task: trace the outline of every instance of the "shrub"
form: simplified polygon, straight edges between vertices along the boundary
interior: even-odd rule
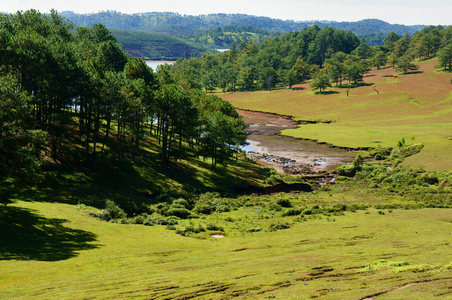
[[[183,208],[187,208],[187,209],[189,208],[189,204],[187,200],[180,198],[178,199],[177,199],[172,202],[172,206],[177,207]]]
[[[283,208],[279,205],[273,202],[269,202],[271,203],[268,203],[267,208],[270,210],[277,211],[281,211],[282,209]]]
[[[277,222],[279,223],[272,223],[269,227],[268,231],[273,232],[279,230],[287,229],[291,228],[291,224],[286,222],[287,223],[281,223]]]
[[[341,165],[343,166],[339,166],[336,170],[339,175],[347,176],[351,177],[355,175],[356,171],[356,169],[354,165]]]
[[[185,208],[173,207],[171,207],[171,208],[167,210],[165,215],[170,216],[174,216],[178,217],[182,219],[186,219],[190,217],[191,217],[191,211]]]
[[[204,203],[198,203],[193,210],[198,213],[205,214],[211,214],[213,211],[212,205]]]
[[[402,143],[402,141],[399,142],[397,147],[392,150],[390,157],[391,160],[398,161],[402,161],[407,157],[411,156],[420,152],[424,146],[423,144],[407,145],[405,145],[404,139]]]
[[[151,216],[149,216],[143,221],[143,225],[149,226],[153,226],[155,224],[153,219],[155,219]]]
[[[302,212],[303,215],[309,215],[313,214],[313,211],[310,209],[304,209]]]
[[[220,205],[217,209],[216,212],[221,213],[225,212],[229,212],[230,211],[230,207],[228,205],[222,204],[224,205]]]
[[[169,208],[170,207],[168,203],[159,203],[156,207],[156,212],[157,212],[162,215],[165,215]]]
[[[274,185],[282,183],[284,183],[284,179],[278,174],[273,174],[268,177],[264,179],[264,183],[270,185]]]
[[[117,219],[123,219],[127,216],[125,212],[117,205],[116,205],[114,201],[107,199],[105,205],[105,209],[101,212],[99,217],[102,219],[107,221]]]
[[[144,224],[144,223],[147,219],[148,215],[146,214],[142,214],[134,217],[130,220],[130,224]]]
[[[194,225],[191,224],[189,225],[183,229],[176,229],[176,234],[178,234],[184,236],[189,236],[193,234],[197,234],[205,231],[204,227],[203,227],[200,225],[199,224],[196,228]]]
[[[426,173],[419,177],[418,182],[419,183],[426,183],[430,185],[435,185],[439,183],[439,181],[436,175],[432,173]]]
[[[292,207],[292,205],[289,199],[278,199],[276,202],[276,204],[280,205],[282,207],[288,208]]]
[[[303,208],[293,208],[289,209],[283,212],[282,215],[283,217],[288,216],[296,216],[301,214],[303,210]]]
[[[384,159],[391,154],[392,148],[388,147],[389,148],[384,148],[379,145],[378,147],[369,151],[369,155],[377,160],[382,160]]]
[[[177,217],[171,216],[167,218],[157,217],[153,216],[149,216],[144,222],[143,224],[146,225],[150,226],[155,225],[176,225],[178,224],[178,220]]]
[[[354,160],[353,163],[353,165],[356,170],[360,170],[364,162],[364,160],[363,156],[359,155],[357,155]]]
[[[207,225],[206,228],[207,230],[212,231],[224,231],[224,228],[213,223],[211,223]]]
[[[161,203],[162,202],[170,202],[173,197],[170,193],[163,193],[161,194],[156,197],[156,201]]]
[[[354,212],[358,210],[365,210],[370,207],[368,206],[370,205],[363,203],[354,203],[347,205],[346,211]]]

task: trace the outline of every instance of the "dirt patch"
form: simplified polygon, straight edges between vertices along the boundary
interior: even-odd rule
[[[212,238],[225,238],[225,236],[223,235],[211,235]]]

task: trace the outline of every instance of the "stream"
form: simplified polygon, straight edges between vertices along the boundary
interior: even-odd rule
[[[261,164],[273,168],[282,173],[307,175],[330,172],[340,165],[351,163],[357,154],[344,149],[332,147],[325,144],[320,144],[313,141],[299,139],[278,135],[281,130],[292,128],[297,128],[298,124],[293,120],[277,115],[265,113],[248,111],[237,109],[238,113],[243,116],[245,122],[250,125],[247,131],[249,133],[247,143],[249,144],[243,148],[247,151],[247,156],[253,158]]]

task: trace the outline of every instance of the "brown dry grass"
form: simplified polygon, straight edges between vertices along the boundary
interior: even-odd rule
[[[452,134],[452,86],[450,82],[452,74],[435,71],[436,58],[426,61],[418,62],[420,68],[418,73],[406,74],[398,74],[391,68],[372,71],[366,74],[363,85],[350,90],[348,98],[346,88],[332,87],[333,94],[315,94],[309,87],[309,83],[298,85],[295,90],[261,91],[221,95],[238,108],[261,111],[293,116],[296,120],[318,121],[332,121],[332,124],[321,124],[302,126],[298,129],[285,131],[284,134],[311,139],[344,147],[370,147],[378,145],[392,146],[402,138],[426,145],[425,150],[408,161],[412,163],[420,163],[431,169],[452,169],[452,145],[447,138]],[[378,95],[374,88],[378,90]]]

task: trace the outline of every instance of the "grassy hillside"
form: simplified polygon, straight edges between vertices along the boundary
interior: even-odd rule
[[[211,51],[206,47],[200,46],[194,46],[177,38],[162,34],[133,31],[112,29],[111,31],[117,38],[118,43],[123,46],[124,50],[132,57],[138,57],[143,59],[164,60],[175,60],[179,58],[189,58],[195,56],[201,56],[202,54]]]
[[[410,143],[422,143],[426,146],[420,153],[407,159],[407,163],[424,165],[429,169],[435,170],[452,169],[451,149],[452,145],[452,96],[451,73],[435,72],[436,59],[418,62],[420,69],[417,73],[400,75],[390,68],[372,71],[365,76],[364,83],[359,87],[351,89],[348,98],[346,88],[332,88],[328,94],[315,94],[310,88],[308,83],[303,84],[292,90],[285,89],[271,92],[264,91],[244,93],[226,94],[221,96],[239,108],[293,116],[296,120],[331,122],[302,125],[296,129],[286,130],[282,134],[301,138],[310,139],[338,146],[355,148],[364,147],[393,146],[403,138]]]
[[[170,226],[123,225],[101,221],[90,216],[91,209],[64,204],[41,202],[22,202],[0,210],[2,239],[0,246],[0,298],[5,299],[109,299],[113,298],[128,299],[222,299],[234,297],[241,299],[283,298],[288,299],[312,298],[325,299],[362,299],[379,294],[398,299],[421,299],[450,296],[450,284],[452,277],[451,245],[452,213],[450,209],[420,209],[416,210],[368,208],[351,212],[282,217],[281,212],[267,209],[279,197],[239,198],[237,202],[252,202],[229,212],[212,214],[203,218],[179,221],[177,229],[212,225],[223,226],[222,239],[212,238],[209,231],[190,237],[182,236]],[[337,201],[344,201],[344,189],[327,193],[294,194],[288,199],[295,205],[332,204]],[[362,190],[346,200],[350,209],[354,201],[382,202],[373,195]]]

